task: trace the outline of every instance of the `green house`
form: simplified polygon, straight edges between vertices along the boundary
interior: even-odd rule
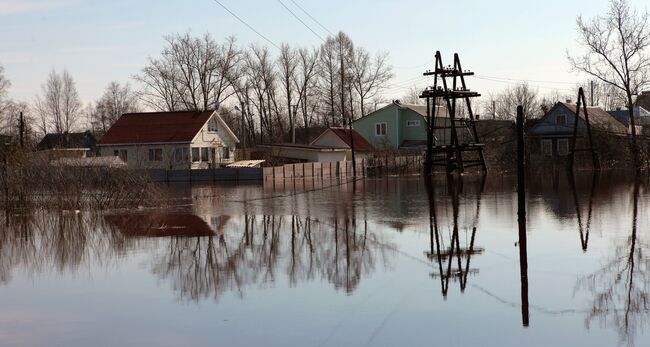
[[[421,149],[426,147],[426,105],[417,105],[403,104],[398,101],[394,102],[357,120],[353,124],[353,128],[374,146],[379,149]],[[444,127],[449,122],[444,107],[438,107],[438,112],[436,120],[436,126]],[[435,130],[434,136],[434,140],[440,144],[447,138],[444,128]]]

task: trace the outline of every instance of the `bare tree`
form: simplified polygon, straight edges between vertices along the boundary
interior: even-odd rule
[[[36,97],[35,108],[39,116],[39,126],[41,131],[45,134],[49,129],[53,129],[56,133],[68,132],[76,126],[81,114],[82,105],[73,78],[65,68],[60,75],[54,70],[51,71],[46,82],[42,85],[43,95]]]
[[[194,37],[187,33],[183,35],[176,34],[166,37],[167,46],[163,50],[159,59],[150,59],[148,65],[142,70],[142,74],[134,77],[144,85],[142,95],[145,102],[156,109],[167,110],[198,110],[217,109],[222,102],[233,94],[229,77],[241,56],[241,51],[237,48],[233,37],[227,38],[224,44],[219,44],[208,34],[198,37]]]
[[[419,87],[415,85],[412,85],[400,99],[400,101],[406,104],[419,105],[420,105],[424,104],[423,99],[419,98],[421,94],[424,89],[423,87]]]
[[[317,86],[317,79],[320,67],[319,62],[319,51],[316,49],[310,50],[302,48],[298,50],[298,72],[295,77],[294,82],[297,91],[303,119],[303,125],[306,129],[310,127],[313,120],[313,115],[318,105],[317,98],[315,94]]]
[[[514,119],[517,107],[519,105],[523,106],[524,112],[527,119],[536,118],[542,116],[542,110],[538,95],[538,91],[530,87],[526,82],[512,87],[508,87],[500,93],[495,95],[491,95],[484,108],[484,113],[496,119]]]
[[[633,96],[638,94],[641,88],[650,82],[649,70],[650,66],[650,58],[648,50],[650,43],[650,35],[648,35],[648,12],[639,13],[631,9],[628,0],[611,0],[608,13],[588,21],[579,16],[577,22],[579,37],[579,42],[586,50],[584,55],[577,57],[569,56],[569,60],[574,70],[585,73],[622,91],[625,95],[630,119],[632,139],[631,143],[635,164],[639,168],[639,163],[633,105]]]
[[[353,87],[357,93],[359,98],[361,117],[366,116],[365,108],[365,104],[368,99],[373,98],[384,88],[389,80],[393,77],[392,68],[388,63],[388,53],[378,53],[373,59],[370,55],[364,48],[360,47],[355,49],[354,54],[354,58],[352,61],[352,74],[353,72],[352,83]]]
[[[94,131],[100,133],[105,133],[112,124],[116,122],[119,117],[124,113],[137,112],[139,109],[137,97],[128,84],[122,85],[118,82],[112,81],[106,88],[102,96],[92,108],[89,115],[91,125]]]
[[[280,69],[281,82],[285,93],[287,112],[291,134],[292,143],[296,143],[295,132],[295,112],[292,112],[293,104],[293,98],[294,92],[293,87],[293,83],[298,65],[295,50],[291,48],[288,44],[282,44],[280,50],[280,55],[278,59],[278,62]]]
[[[7,100],[8,90],[11,85],[10,81],[5,77],[4,73],[4,69],[2,65],[0,65],[0,113],[1,113],[5,105],[4,105]]]

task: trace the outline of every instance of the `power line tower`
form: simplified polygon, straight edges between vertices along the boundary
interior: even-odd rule
[[[425,98],[427,106],[427,151],[425,163],[426,174],[430,175],[433,166],[446,166],[448,174],[454,171],[463,173],[466,168],[480,166],[483,171],[487,171],[483,150],[484,145],[480,142],[476,127],[476,118],[472,109],[471,98],[480,97],[480,94],[469,90],[464,77],[474,75],[473,71],[463,71],[458,54],[454,54],[454,61],[453,65],[444,66],[440,52],[437,50],[435,57],[435,69],[426,71],[423,76],[434,76],[434,83],[432,87],[428,87],[421,93],[420,98]],[[438,109],[437,104],[440,99],[445,102],[448,116],[448,121],[442,117],[437,117]],[[457,100],[465,101],[466,114],[460,114]],[[477,153],[471,160],[464,155],[468,152]],[[436,130],[444,137],[442,141],[435,136]],[[449,137],[449,141],[445,140]]]

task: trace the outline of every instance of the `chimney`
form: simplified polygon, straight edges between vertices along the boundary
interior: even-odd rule
[[[395,99],[394,102],[394,103],[399,104],[400,104],[400,100],[399,99]]]
[[[572,100],[570,99],[566,99],[566,103],[571,104],[572,102]]]

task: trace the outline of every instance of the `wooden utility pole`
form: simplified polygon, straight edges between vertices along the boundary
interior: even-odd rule
[[[586,101],[583,88],[579,88],[577,105],[575,114],[574,125],[571,148],[569,155],[569,169],[574,170],[575,152],[578,151],[590,151],[592,159],[593,168],[596,170],[600,170],[600,164],[594,147]],[[576,149],[576,144],[581,107],[584,114],[584,118],[588,137],[589,148],[580,149]]]
[[[524,120],[523,107],[518,105],[516,123],[517,131],[517,161],[518,183],[517,187],[518,197],[518,228],[519,240],[518,245],[519,249],[520,261],[521,301],[522,319],[522,324],[525,328],[529,326],[529,311],[527,257],[526,213],[525,180],[525,157]]]
[[[24,130],[25,130],[23,113],[21,110],[19,118],[19,131],[20,147],[23,148],[24,146]]]

